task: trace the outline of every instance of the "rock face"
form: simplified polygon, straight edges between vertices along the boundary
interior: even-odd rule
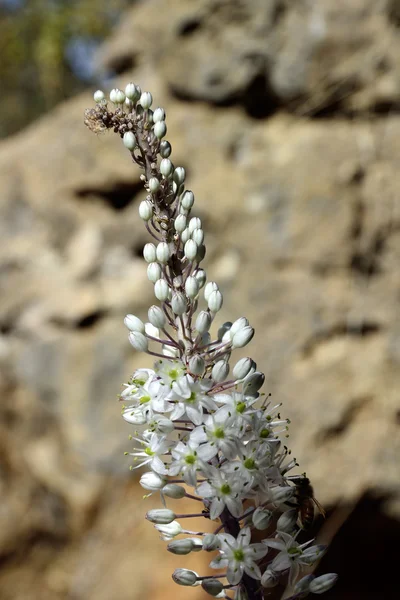
[[[257,328],[250,352],[267,376],[266,388],[292,422],[289,444],[314,483],[319,501],[328,506],[351,504],[366,492],[381,496],[386,521],[399,514],[400,331],[399,306],[400,212],[399,199],[400,121],[399,2],[370,0],[295,2],[275,0],[229,1],[151,0],[133,5],[112,38],[104,44],[98,68],[114,69],[122,75],[115,85],[134,79],[166,108],[175,164],[184,165],[197,199],[197,213],[205,221],[208,277],[218,281],[226,297],[221,321],[246,315]],[[177,565],[204,570],[199,557],[183,561],[170,556],[142,514],[158,500],[145,501],[122,453],[130,448],[129,430],[119,417],[118,393],[134,367],[150,365],[147,358],[132,353],[121,319],[129,311],[144,317],[153,295],[140,255],[147,238],[136,212],[143,195],[139,175],[116,136],[92,136],[82,124],[82,113],[92,102],[90,92],[61,106],[22,133],[0,144],[0,228],[2,243],[0,250],[0,488],[1,492],[0,531],[0,596],[6,600],[93,600],[187,597],[187,591],[170,583],[170,574]],[[188,591],[193,598],[205,596],[199,589]],[[338,588],[329,598],[348,597]],[[124,65],[134,63],[136,69],[124,73]]]

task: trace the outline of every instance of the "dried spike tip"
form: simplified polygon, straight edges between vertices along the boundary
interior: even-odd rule
[[[94,133],[98,134],[103,133],[107,130],[107,126],[103,119],[101,114],[94,108],[90,109],[85,109],[84,114],[84,123],[88,128],[90,130]]]

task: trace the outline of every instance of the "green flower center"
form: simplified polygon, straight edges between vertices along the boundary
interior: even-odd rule
[[[245,557],[244,554],[243,549],[239,548],[239,549],[234,550],[233,555],[234,559],[238,562],[243,562]]]
[[[231,490],[231,488],[228,483],[224,483],[221,487],[220,490],[223,495],[227,495],[230,494]]]
[[[196,459],[195,455],[187,455],[185,458],[185,462],[189,465],[191,465],[195,464],[196,460]]]
[[[169,376],[171,380],[175,381],[179,376],[179,373],[177,369],[170,369],[172,370],[168,371],[168,376]]]
[[[250,470],[255,469],[256,465],[255,460],[251,458],[247,458],[244,462],[244,465],[246,469]]]
[[[236,407],[236,411],[241,414],[245,411],[246,407],[246,403],[244,402],[239,402]]]
[[[145,449],[145,453],[149,456],[154,456],[155,453],[148,447]]]
[[[265,439],[263,438],[267,438],[270,434],[272,432],[268,429],[265,429],[261,430],[260,434],[260,438]]]
[[[144,404],[149,402],[151,399],[151,397],[149,396],[142,396],[140,400],[140,404]]]
[[[196,398],[196,393],[194,392],[192,392],[189,398],[186,399],[186,403],[193,404],[195,402]]]
[[[294,546],[289,548],[288,547],[287,553],[292,556],[294,557],[302,554],[302,552],[300,548],[296,546]]]
[[[215,437],[218,439],[224,439],[225,437],[224,431],[222,427],[218,427],[214,432]]]

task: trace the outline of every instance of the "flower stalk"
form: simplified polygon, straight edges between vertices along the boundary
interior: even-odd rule
[[[85,111],[85,124],[95,133],[111,130],[120,136],[133,161],[143,172],[141,177],[147,196],[139,205],[139,215],[153,241],[144,246],[143,255],[158,304],[149,307],[147,324],[134,315],[127,315],[124,322],[129,331],[129,340],[134,349],[158,358],[151,368],[136,369],[119,396],[123,402],[122,417],[136,428],[131,438],[134,442],[132,469],[145,468],[139,483],[151,494],[159,494],[163,508],[148,511],[146,517],[169,543],[167,549],[175,555],[201,551],[214,554],[209,568],[225,570],[222,575],[200,575],[188,569],[177,569],[172,576],[177,585],[200,586],[211,596],[239,600],[259,600],[281,598],[283,589],[278,584],[288,585],[286,592],[294,599],[324,592],[336,582],[336,575],[330,574],[318,578],[308,575],[299,580],[302,570],[314,565],[326,550],[323,546],[297,543],[297,535],[304,527],[305,519],[298,516],[307,508],[308,520],[313,509],[313,491],[305,475],[289,477],[288,473],[298,465],[281,439],[286,437],[289,421],[280,417],[280,405],[272,406],[269,397],[261,392],[265,377],[250,357],[242,358],[231,367],[232,352],[249,344],[255,333],[245,316],[223,324],[213,340],[210,331],[223,303],[223,295],[216,282],[208,281],[202,265],[206,252],[201,219],[191,216],[195,200],[193,192],[185,189],[186,169],[171,163],[171,143],[164,139],[167,131],[165,110],[161,108],[152,109],[153,96],[130,82],[124,90],[112,89],[109,102],[100,90],[93,95],[97,106]],[[185,530],[178,520],[201,516],[216,523],[215,534]],[[167,508],[167,498],[192,500],[194,511],[178,515]]]

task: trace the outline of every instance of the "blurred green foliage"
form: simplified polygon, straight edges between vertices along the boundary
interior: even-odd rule
[[[129,4],[129,0],[54,0],[0,0],[0,137],[4,137],[18,131],[62,100],[75,94],[94,82],[91,66],[88,58],[109,33],[124,8]]]

